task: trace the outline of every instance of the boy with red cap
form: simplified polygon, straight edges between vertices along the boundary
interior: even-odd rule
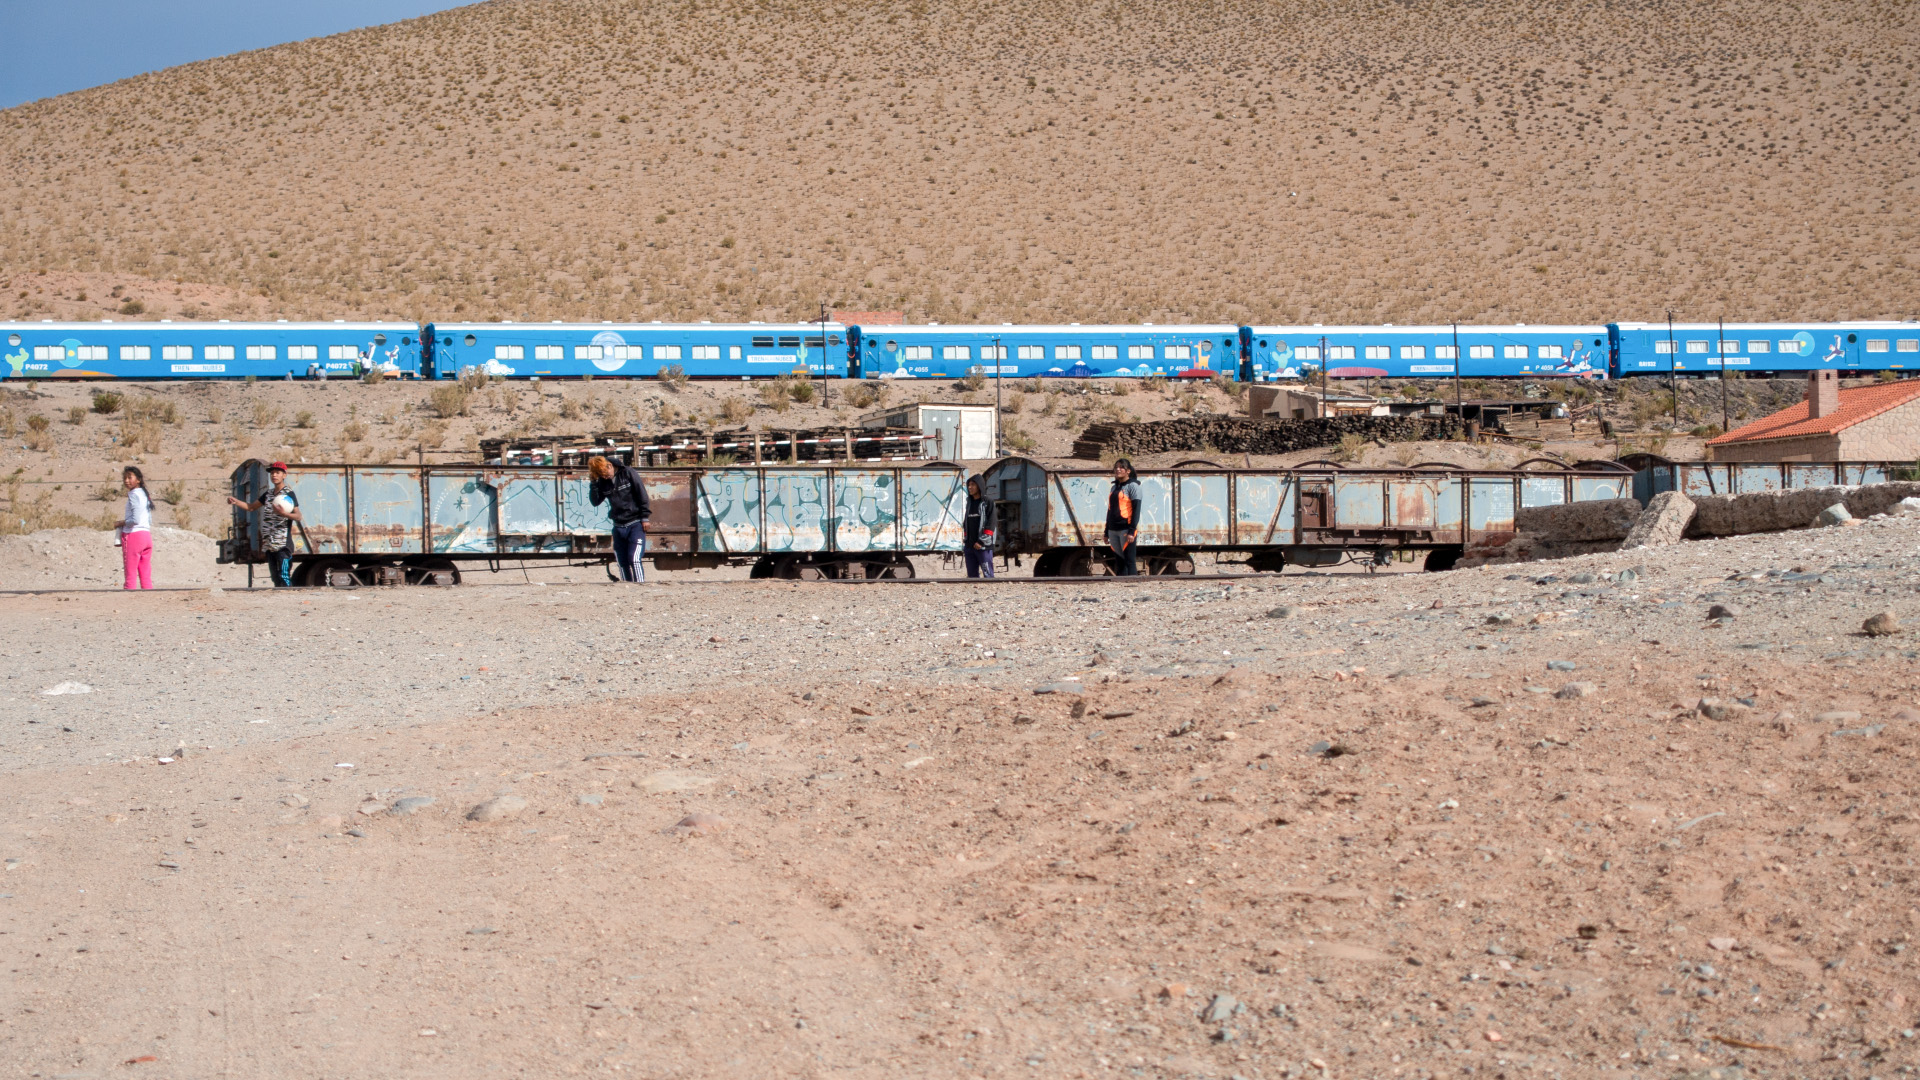
[[[228,502],[249,512],[263,511],[260,521],[260,551],[267,556],[274,587],[291,586],[290,573],[293,547],[290,522],[304,521],[295,494],[286,484],[287,466],[284,462],[273,462],[268,467],[269,489],[256,501],[248,502],[229,495]]]

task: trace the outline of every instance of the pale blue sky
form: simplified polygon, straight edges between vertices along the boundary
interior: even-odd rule
[[[8,56],[0,68],[0,109],[192,61],[409,18],[466,4],[472,0],[0,0],[0,39]]]

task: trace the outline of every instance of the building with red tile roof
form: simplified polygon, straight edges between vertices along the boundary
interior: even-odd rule
[[[1705,444],[1713,461],[1898,461],[1920,459],[1920,379],[1908,379],[1841,390],[1837,370],[1810,371],[1806,400],[1717,437]]]

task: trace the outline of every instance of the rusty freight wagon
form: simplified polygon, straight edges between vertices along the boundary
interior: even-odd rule
[[[455,584],[464,567],[543,562],[607,565],[613,559],[607,508],[590,505],[586,469],[562,465],[292,465],[287,483],[295,492],[305,520],[293,531],[295,585]],[[965,499],[963,470],[944,462],[904,465],[682,467],[641,469],[652,506],[646,556],[661,570],[750,563],[755,577],[840,578],[912,577],[909,555],[960,552]],[[253,564],[267,561],[259,546],[261,511],[233,510],[230,536],[220,544],[220,562]],[[231,494],[251,503],[268,490],[265,464],[246,461],[232,473]]]
[[[1499,546],[1512,538],[1517,509],[1632,496],[1633,473],[1609,462],[1590,462],[1571,468],[1541,459],[1513,471],[1466,471],[1442,464],[1391,470],[1349,469],[1325,461],[1283,470],[1234,469],[1195,461],[1164,470],[1139,470],[1142,510],[1137,540],[1142,574],[1192,573],[1194,553],[1242,554],[1250,571],[1278,571],[1289,565],[1320,567],[1351,560],[1385,564],[1395,551],[1424,551],[1427,569],[1448,570],[1469,550]],[[1106,574],[1105,522],[1111,472],[1049,469],[1027,459],[1007,457],[983,474],[1000,513],[1001,555],[1035,555],[1035,576],[1082,576]]]

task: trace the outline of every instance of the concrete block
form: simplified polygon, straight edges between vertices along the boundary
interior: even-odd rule
[[[1644,547],[1666,546],[1680,542],[1687,534],[1696,512],[1696,503],[1681,492],[1667,491],[1654,496],[1640,515],[1620,546],[1622,550]]]
[[[1844,503],[1835,503],[1820,511],[1815,517],[1813,522],[1816,526],[1827,527],[1843,524],[1853,519]]]
[[[1515,532],[1560,542],[1580,542],[1623,539],[1629,534],[1643,510],[1637,500],[1625,498],[1519,509],[1515,518]]]

